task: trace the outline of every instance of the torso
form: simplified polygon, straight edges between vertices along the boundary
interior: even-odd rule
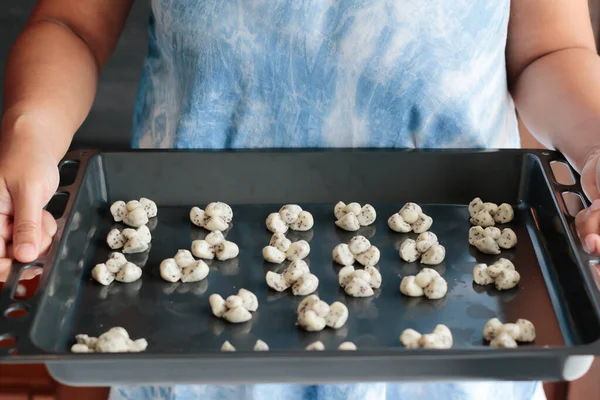
[[[145,63],[134,123],[134,147],[220,148],[269,147],[517,147],[519,142],[514,107],[506,86],[505,49],[510,0],[419,0],[315,0],[311,1],[281,0],[153,0],[149,55]]]

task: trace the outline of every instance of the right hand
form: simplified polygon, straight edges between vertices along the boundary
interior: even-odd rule
[[[10,271],[13,259],[24,263],[33,261],[45,252],[50,246],[57,229],[57,224],[51,214],[43,209],[55,192],[59,182],[59,173],[56,159],[46,150],[42,144],[29,141],[18,143],[14,142],[0,147],[0,282],[5,281]],[[21,279],[30,279],[41,272],[34,269],[28,269],[22,274]]]

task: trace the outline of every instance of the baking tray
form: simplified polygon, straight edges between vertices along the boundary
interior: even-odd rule
[[[588,371],[593,355],[600,354],[600,299],[595,258],[585,255],[577,239],[573,221],[561,195],[565,191],[583,197],[579,184],[559,185],[551,171],[551,163],[566,161],[556,152],[520,150],[478,151],[331,150],[315,151],[271,151],[138,151],[116,152],[80,151],[69,154],[61,165],[61,185],[50,207],[58,218],[59,231],[48,255],[29,265],[15,264],[0,295],[0,311],[19,309],[28,311],[21,318],[0,317],[0,337],[17,341],[11,348],[0,348],[0,362],[45,362],[55,379],[73,385],[148,384],[196,382],[309,382],[497,379],[508,380],[570,380]],[[316,223],[312,231],[293,235],[311,241],[310,268],[320,278],[318,296],[330,303],[338,299],[347,304],[351,315],[342,330],[307,333],[295,327],[295,307],[302,298],[270,291],[264,281],[265,272],[279,268],[262,260],[261,251],[271,236],[263,224],[267,215],[287,203],[297,203],[314,215]],[[471,271],[475,263],[495,260],[468,247],[468,202],[476,196],[495,203],[508,202],[516,207],[516,218],[510,225],[516,231],[520,244],[501,255],[512,260],[523,277],[518,289],[501,292],[473,285]],[[418,202],[434,220],[432,228],[448,251],[445,262],[436,268],[450,284],[447,297],[436,301],[403,297],[398,290],[401,276],[418,273],[419,265],[401,262],[396,248],[408,236],[389,231],[386,219],[408,201]],[[95,264],[106,260],[110,251],[104,242],[107,232],[115,226],[108,209],[112,201],[136,199],[145,196],[158,202],[159,216],[152,222],[153,242],[149,252],[128,258],[144,268],[141,280],[131,284],[114,283],[106,288],[91,280],[90,273]],[[189,208],[212,201],[225,201],[234,207],[233,227],[226,236],[240,246],[239,258],[225,262],[212,262],[207,281],[175,285],[160,279],[159,263],[207,233],[189,224]],[[366,235],[381,251],[382,286],[371,299],[348,298],[339,287],[331,252],[334,246],[357,234]],[[71,354],[69,350],[78,332],[96,336],[114,326],[124,326],[133,338],[145,337],[150,346],[141,354]],[[512,349],[492,349],[482,343],[482,326],[492,316],[508,322],[524,317],[535,323],[539,334],[534,344]],[[256,293],[260,305],[251,322],[233,326],[210,315],[209,294],[231,295],[243,287]],[[379,216],[375,224],[356,233],[343,232],[334,226],[333,206],[339,200],[374,204]],[[448,325],[454,334],[454,347],[449,350],[411,350],[401,347],[398,337],[406,327],[429,333],[438,322]],[[15,291],[21,271],[32,266],[44,266],[39,288],[31,299],[15,300]],[[303,347],[316,340],[325,342],[326,352],[306,352]],[[358,352],[337,352],[338,343],[354,340]],[[271,352],[252,352],[256,338],[268,342]],[[239,351],[225,354],[218,349],[226,339],[233,343]]]

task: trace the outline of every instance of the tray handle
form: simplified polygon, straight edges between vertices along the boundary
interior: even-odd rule
[[[59,164],[60,180],[59,186],[52,198],[45,208],[55,217],[57,224],[57,232],[46,255],[42,256],[30,263],[13,262],[8,276],[0,293],[0,354],[0,358],[29,352],[33,345],[30,340],[28,331],[35,313],[35,308],[42,294],[46,289],[51,270],[58,255],[65,227],[71,217],[71,211],[74,205],[88,162],[95,152],[91,150],[79,150],[68,152]],[[38,285],[32,296],[26,298],[18,295],[20,277],[25,270],[36,267],[43,269]]]
[[[573,255],[581,269],[585,279],[586,290],[594,301],[594,306],[598,315],[600,315],[600,257],[588,254],[584,249],[576,229],[575,218],[570,212],[563,195],[566,193],[571,193],[579,197],[584,208],[588,208],[590,203],[583,191],[578,174],[571,166],[564,156],[558,152],[543,151],[536,154],[541,161],[543,172],[552,191],[557,205],[561,213],[562,223],[566,231],[569,243],[573,251]],[[552,163],[561,163],[567,166],[574,182],[572,184],[560,183],[552,167]]]

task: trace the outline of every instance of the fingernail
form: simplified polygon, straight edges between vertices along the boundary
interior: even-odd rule
[[[19,245],[18,245],[15,251],[16,255],[23,259],[31,260],[36,258],[37,256],[35,246],[31,244],[27,243]]]

